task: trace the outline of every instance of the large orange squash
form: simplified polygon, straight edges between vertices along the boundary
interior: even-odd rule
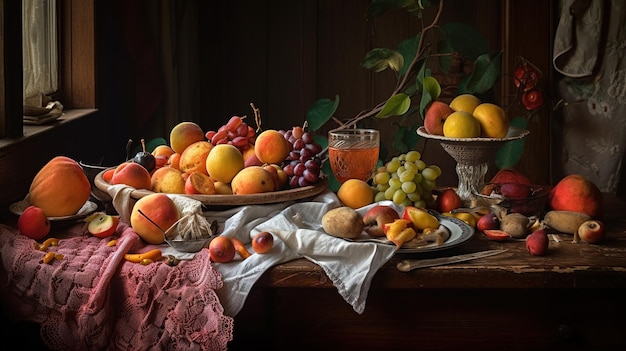
[[[76,214],[89,198],[91,190],[90,182],[89,181],[80,165],[72,159],[64,156],[56,156],[45,165],[35,176],[31,184],[29,192],[30,203],[42,209],[50,217],[59,217],[72,215]]]

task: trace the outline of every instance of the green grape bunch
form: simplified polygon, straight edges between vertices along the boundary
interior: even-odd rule
[[[421,153],[417,151],[413,150],[406,153],[394,157],[383,166],[378,168],[373,178],[373,186],[375,195],[374,200],[376,202],[387,200],[391,200],[398,205],[425,208],[433,205],[435,200],[432,194],[432,190],[436,187],[436,180],[441,174],[441,168],[435,165],[427,165],[421,158]]]

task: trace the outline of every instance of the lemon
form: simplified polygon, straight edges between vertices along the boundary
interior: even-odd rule
[[[237,147],[229,144],[220,144],[213,147],[210,151],[206,159],[206,169],[209,175],[216,181],[226,183],[230,183],[237,173],[244,168],[244,161],[243,156]]]
[[[443,133],[445,137],[454,138],[470,138],[479,137],[481,132],[481,126],[477,119],[469,113],[461,111],[454,112],[446,118],[443,127]]]
[[[473,113],[474,109],[481,103],[480,99],[475,96],[471,94],[461,94],[456,97],[451,101],[449,105],[453,111],[462,111],[470,113]]]
[[[346,206],[356,209],[373,203],[374,195],[373,190],[368,183],[359,179],[347,179],[340,187],[337,192],[337,196],[342,203]]]
[[[483,103],[474,108],[473,116],[479,121],[481,128],[481,137],[496,138],[502,138],[506,136],[509,128],[509,121],[505,111],[503,108],[495,104],[489,103]]]

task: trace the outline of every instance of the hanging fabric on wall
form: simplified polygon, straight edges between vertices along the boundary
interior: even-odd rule
[[[562,0],[560,18],[554,41],[553,62],[555,69],[564,76],[558,83],[558,96],[564,102],[563,120],[557,131],[562,139],[561,164],[563,174],[578,173],[591,179],[602,191],[615,193],[619,182],[626,141],[626,4],[619,1]]]

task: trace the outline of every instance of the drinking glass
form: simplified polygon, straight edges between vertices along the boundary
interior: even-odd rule
[[[329,132],[328,136],[329,156],[330,163],[333,173],[338,181],[342,183],[349,179],[359,179],[367,182],[372,176],[375,170],[378,161],[380,142],[380,134],[378,130],[370,129],[346,129]]]

